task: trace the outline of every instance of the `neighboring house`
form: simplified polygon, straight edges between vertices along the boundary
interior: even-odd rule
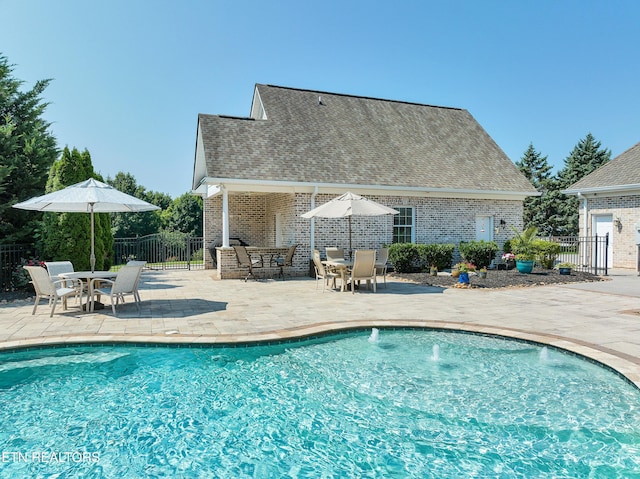
[[[580,236],[601,236],[609,234],[608,267],[621,268],[637,268],[638,252],[636,231],[640,230],[640,142],[569,187],[564,193],[578,196],[580,201],[579,220]]]
[[[353,218],[353,248],[376,248],[397,241],[424,243],[456,243],[479,239],[494,240],[501,244],[513,234],[509,227],[522,228],[523,200],[537,191],[467,110],[258,84],[256,84],[249,118],[199,114],[192,190],[204,197],[204,244],[224,246],[217,250],[217,261],[205,254],[207,267],[216,266],[221,278],[240,276],[229,238],[238,238],[251,245],[274,247],[298,244],[294,270],[299,274],[307,274],[312,249],[323,251],[326,246],[348,247],[347,219],[304,219],[301,214],[347,191],[362,195],[400,211],[400,215],[379,217]]]

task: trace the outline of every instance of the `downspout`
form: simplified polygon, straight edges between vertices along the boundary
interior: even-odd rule
[[[315,248],[315,218],[311,218],[310,227],[310,257],[312,257],[312,253]],[[313,192],[311,196],[310,207],[311,210],[315,208],[315,200],[318,193],[318,186],[316,185]]]

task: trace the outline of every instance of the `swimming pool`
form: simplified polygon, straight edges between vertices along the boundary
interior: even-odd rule
[[[337,335],[304,342],[245,348],[186,348],[103,346],[26,351],[0,355],[0,430],[0,477],[215,477],[228,478],[331,477],[405,477],[430,478],[495,477],[627,477],[640,471],[640,391],[611,371],[571,355],[525,343],[475,335],[433,331],[382,331],[377,342],[366,332]]]

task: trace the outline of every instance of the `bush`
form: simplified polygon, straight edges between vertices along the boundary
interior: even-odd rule
[[[416,245],[412,243],[396,243],[389,246],[389,260],[393,265],[395,271],[402,273],[406,273],[415,272],[419,267],[419,254]]]
[[[499,249],[497,243],[490,241],[479,240],[481,241],[461,242],[459,247],[462,258],[467,262],[473,263],[477,268],[481,268],[489,266],[491,262],[495,257],[498,250]]]
[[[418,244],[417,247],[421,269],[428,269],[433,265],[440,271],[451,267],[453,255],[455,248],[455,244]]]
[[[538,239],[534,241],[533,247],[536,252],[536,259],[543,268],[549,269],[553,269],[555,261],[558,255],[561,251],[561,245],[555,242],[541,239]]]

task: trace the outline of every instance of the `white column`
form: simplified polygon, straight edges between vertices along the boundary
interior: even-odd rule
[[[310,218],[310,252],[312,257],[315,246],[315,218]],[[315,198],[318,193],[318,187],[316,186],[311,196],[310,206],[310,210],[315,209]]]
[[[229,217],[228,196],[228,192],[224,186],[225,185],[220,186],[222,193],[222,247],[229,247]]]

